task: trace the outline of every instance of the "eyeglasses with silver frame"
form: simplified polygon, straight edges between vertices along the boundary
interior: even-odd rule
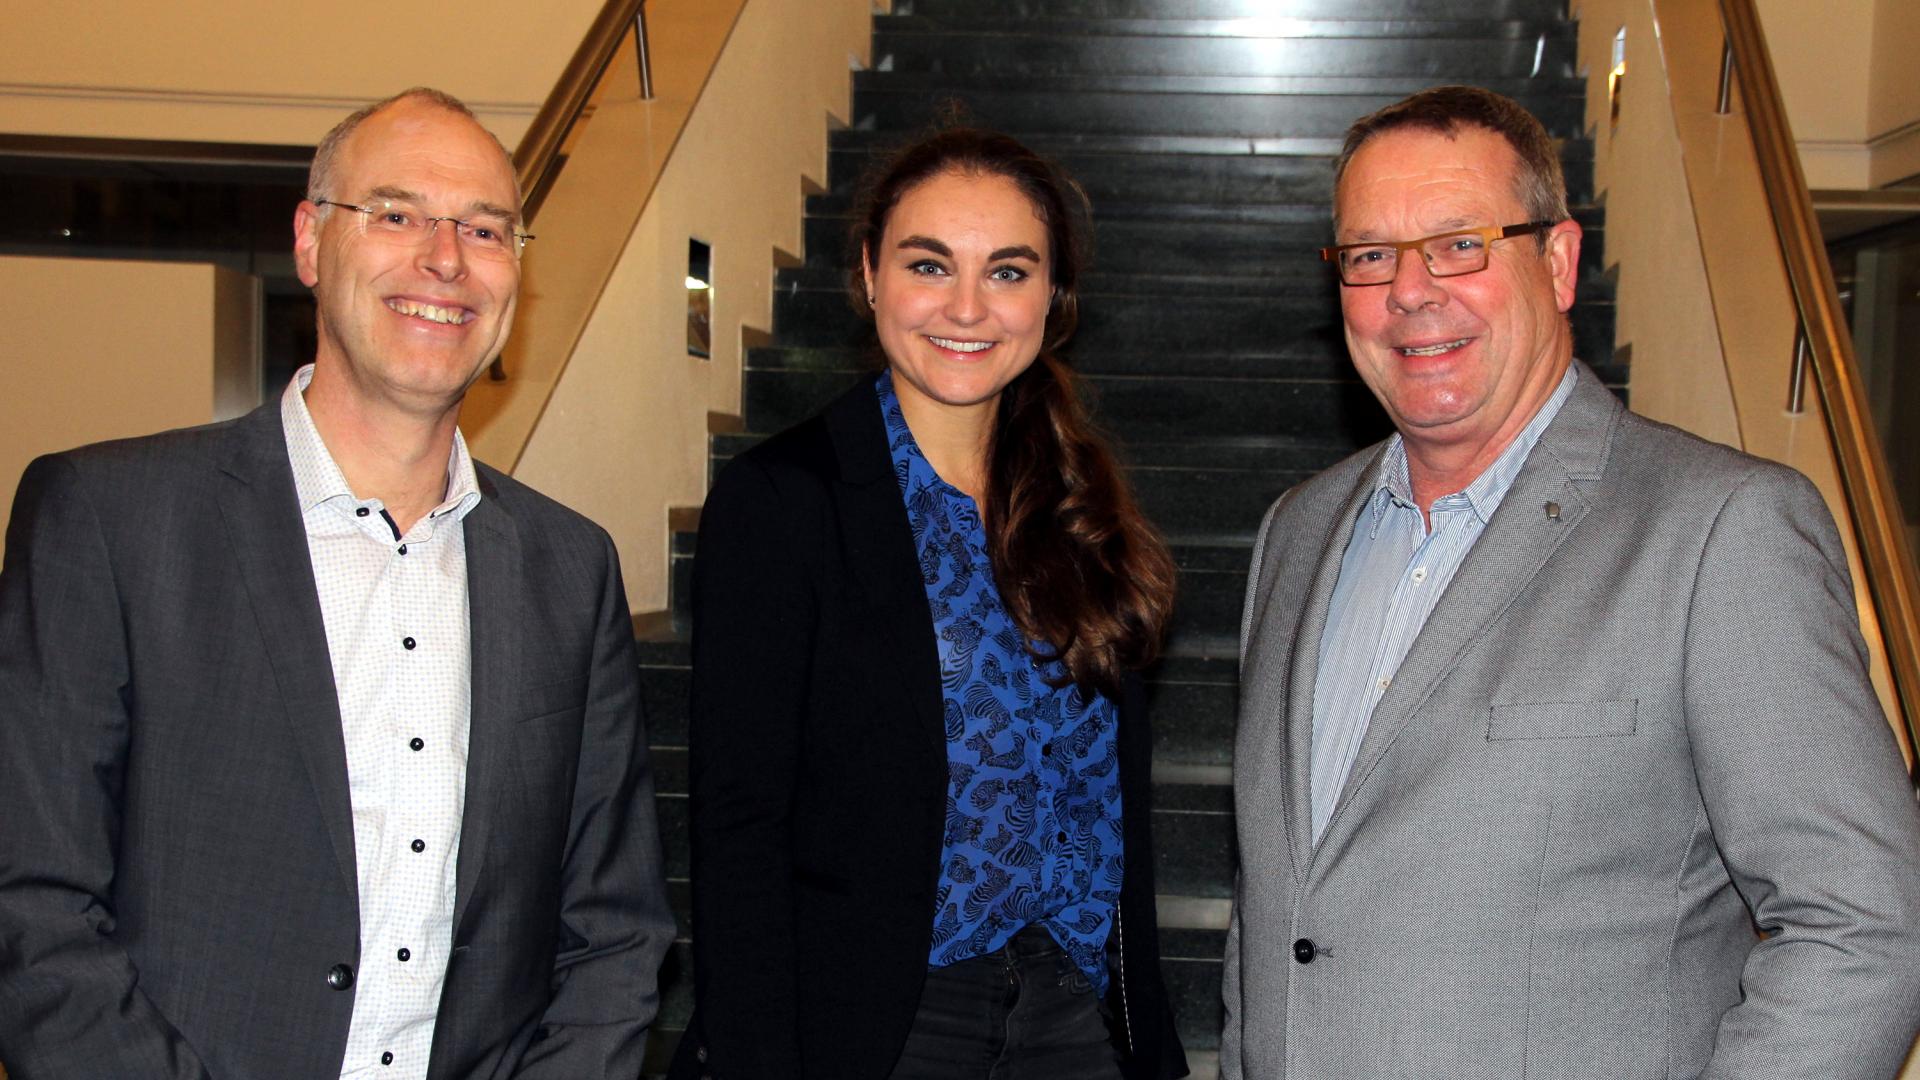
[[[408,203],[392,200],[378,200],[362,205],[313,197],[315,205],[335,207],[360,214],[361,233],[370,238],[402,246],[417,246],[433,236],[440,222],[451,223],[462,246],[478,256],[490,258],[518,258],[527,242],[535,236],[515,230],[511,218],[486,214],[463,219],[450,216],[433,216]]]
[[[1366,242],[1319,248],[1321,259],[1334,263],[1344,286],[1366,286],[1390,284],[1397,274],[1399,254],[1404,251],[1418,251],[1424,259],[1428,273],[1435,278],[1458,276],[1482,271],[1488,266],[1491,246],[1496,241],[1540,232],[1553,228],[1556,222],[1535,221],[1522,224],[1458,230],[1409,241]]]

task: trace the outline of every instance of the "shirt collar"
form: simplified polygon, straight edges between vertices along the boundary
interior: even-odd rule
[[[303,396],[311,381],[315,365],[308,364],[297,371],[282,396],[281,416],[299,504],[303,512],[340,497],[354,503],[358,501],[313,422]],[[446,496],[428,516],[436,518],[452,512],[456,520],[462,519],[481,499],[474,466],[462,434],[456,428],[448,464]]]
[[[892,370],[882,371],[876,383],[875,390],[883,416],[895,474],[904,494],[929,488],[951,499],[965,500],[971,506],[972,499],[941,478],[924,455],[906,421],[895,390]]]
[[[1496,460],[1462,491],[1444,496],[1434,504],[1464,502],[1483,525],[1489,521],[1507,494],[1535,444],[1570,396],[1577,380],[1578,364],[1569,364],[1549,398]],[[1411,488],[1403,437],[1396,432],[1385,447],[1378,486],[1367,504],[1370,530],[1376,531],[1389,506],[1417,509]]]

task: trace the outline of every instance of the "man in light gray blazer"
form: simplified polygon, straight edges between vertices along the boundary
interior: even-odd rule
[[[1799,474],[1632,415],[1573,356],[1568,324],[1579,246],[1551,140],[1518,104],[1481,90],[1447,88],[1423,93],[1356,123],[1336,169],[1336,263],[1350,353],[1399,433],[1287,492],[1268,513],[1254,557],[1244,622],[1242,697],[1235,774],[1240,869],[1226,958],[1222,1075],[1250,1080],[1627,1080],[1700,1077],[1888,1080],[1920,1026],[1920,815],[1868,677],[1843,550],[1820,496]]]
[[[656,969],[672,938],[639,704],[637,662],[616,553],[594,524],[470,458],[456,425],[463,393],[507,340],[520,278],[520,198],[507,154],[457,100],[418,89],[353,114],[322,143],[295,224],[295,265],[317,295],[318,353],[279,400],[231,423],[88,447],[36,460],[20,482],[0,578],[0,1059],[15,1079],[634,1078],[657,1003]]]

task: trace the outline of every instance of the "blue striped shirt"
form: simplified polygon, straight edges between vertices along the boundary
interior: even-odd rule
[[[1413,497],[1403,441],[1397,433],[1384,448],[1378,486],[1361,511],[1343,559],[1320,644],[1314,699],[1310,771],[1313,840],[1318,843],[1356,758],[1373,711],[1442,594],[1505,497],[1535,443],[1572,392],[1578,368],[1570,366],[1547,401],[1496,461],[1462,491],[1436,499],[1431,508],[1431,531]]]

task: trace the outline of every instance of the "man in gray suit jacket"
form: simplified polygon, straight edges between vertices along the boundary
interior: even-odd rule
[[[520,277],[519,194],[506,152],[455,99],[416,89],[350,116],[321,145],[295,224],[295,263],[318,300],[318,354],[280,400],[233,422],[85,448],[36,460],[20,482],[0,582],[0,1053],[15,1079],[634,1078],[657,1001],[655,969],[672,939],[638,698],[636,655],[615,551],[594,524],[470,458],[456,425],[462,395],[507,339]]]
[[[1920,815],[1868,677],[1843,550],[1819,495],[1799,474],[1632,415],[1573,357],[1569,327],[1581,230],[1568,216],[1555,148],[1534,118],[1501,96],[1457,86],[1423,93],[1356,123],[1336,169],[1335,261],[1350,353],[1399,432],[1283,495],[1262,525],[1247,597],[1235,787],[1241,865],[1226,955],[1223,1076],[1263,1080],[1782,1078],[1888,1080],[1920,1025]]]

